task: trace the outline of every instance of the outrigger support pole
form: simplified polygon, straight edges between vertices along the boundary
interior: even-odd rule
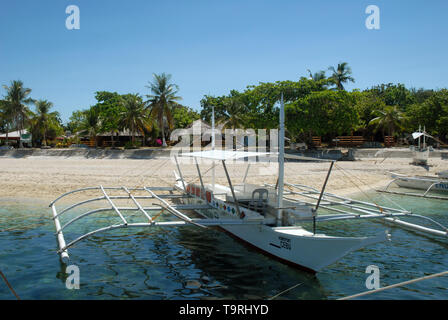
[[[140,204],[131,193],[128,189],[128,188],[123,186],[123,189],[127,192],[129,196],[140,211],[148,218],[149,222],[150,223],[154,222],[153,221],[151,217]]]
[[[184,190],[184,192],[186,192],[186,188],[185,183],[183,178],[182,173],[179,166],[177,158],[177,156],[174,156],[177,168],[181,179]]]
[[[161,207],[165,209],[171,213],[175,216],[184,221],[203,228],[207,228],[206,227],[200,224],[196,223],[190,218],[179,211],[172,206],[166,201],[155,194],[150,188],[146,187],[143,188],[161,203]]]
[[[329,178],[334,164],[334,161],[332,161],[329,169],[321,191],[315,208],[313,210],[313,233],[316,234],[316,219],[317,211],[319,207],[321,200],[324,194],[325,189]]]
[[[243,180],[243,184],[245,183],[247,178],[250,167],[250,162],[249,162],[246,168],[245,174]]]
[[[239,218],[241,215],[240,210],[237,199],[235,195],[234,189],[232,184],[231,181],[229,174],[226,167],[225,160],[222,160],[223,167],[229,184],[229,186],[231,190],[234,201]]]
[[[128,224],[128,223],[124,217],[116,206],[112,201],[109,196],[104,189],[103,186],[100,186],[100,188],[105,197],[110,204],[112,208],[119,216],[123,222],[125,226]]]
[[[198,158],[194,158],[194,159],[196,166],[197,170],[201,185],[202,190],[201,193],[201,198],[203,198],[203,194],[205,193],[205,189],[201,173],[197,159]]]

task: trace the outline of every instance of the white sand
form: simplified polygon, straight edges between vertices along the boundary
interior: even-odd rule
[[[171,186],[174,182],[174,176],[175,164],[169,159],[136,160],[128,159],[94,159],[49,157],[16,159],[0,158],[0,191],[3,198],[35,198],[52,200],[61,194],[73,189],[91,186],[126,186],[130,187],[153,186]],[[421,167],[409,165],[410,160],[402,158],[390,158],[381,163],[382,159],[363,159],[351,162],[338,162],[328,183],[327,191],[345,195],[374,188],[385,186],[390,179],[388,171],[400,173],[425,175],[448,169],[448,161],[434,158],[429,159],[431,166],[428,171]],[[321,188],[329,166],[329,163],[286,163],[285,178],[286,182],[306,184],[317,188]],[[275,166],[255,165],[251,167],[249,183],[276,183],[276,170]],[[227,165],[235,184],[242,181],[245,169],[244,163]],[[188,182],[197,177],[196,167],[192,165],[183,166],[184,176]],[[218,183],[227,184],[222,168],[218,167],[216,174]],[[204,182],[210,182],[211,176],[211,171],[205,174]],[[210,164],[205,164],[200,168],[204,171],[210,168]]]

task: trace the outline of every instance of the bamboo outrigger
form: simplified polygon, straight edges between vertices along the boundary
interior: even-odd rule
[[[376,204],[347,198],[325,192],[325,186],[330,176],[334,161],[330,161],[330,167],[322,189],[318,190],[307,186],[284,182],[284,157],[290,157],[316,161],[317,159],[284,155],[284,108],[282,102],[280,110],[280,118],[279,153],[269,153],[215,150],[187,153],[180,156],[194,159],[200,183],[189,183],[185,180],[177,156],[175,160],[177,169],[174,187],[148,187],[129,189],[125,187],[108,188],[103,186],[79,189],[64,194],[50,204],[56,228],[60,257],[65,263],[69,260],[68,249],[82,240],[95,234],[121,228],[142,228],[192,226],[204,228],[214,226],[218,227],[267,254],[287,263],[316,273],[351,252],[360,248],[388,239],[388,233],[383,231],[372,237],[343,237],[326,235],[316,232],[316,224],[339,220],[362,220],[379,219],[391,224],[425,234],[444,238],[448,237],[448,229],[429,218],[408,211],[380,206]],[[248,163],[243,183],[236,185],[231,181],[226,162],[254,157],[273,157],[279,157],[278,181],[276,185],[254,185],[245,182],[251,164]],[[97,213],[109,211],[115,214],[118,222],[86,233],[67,243],[63,232],[72,224]],[[227,178],[228,186],[216,184],[213,173],[212,184],[205,184],[197,159],[207,159],[212,161],[214,170],[216,162],[220,162]],[[99,192],[99,196],[78,202],[58,212],[56,205],[60,200],[72,194],[91,191]],[[92,204],[105,201],[107,206],[97,208],[78,215],[63,224],[60,219],[74,209],[86,204]],[[412,217],[431,222],[435,228],[430,228],[400,220],[402,217]],[[130,223],[127,212],[138,213],[145,222]],[[160,213],[167,213],[173,217],[175,221],[159,221]],[[313,230],[309,231],[305,229],[304,222],[312,222]],[[118,205],[118,201],[129,201],[133,206]],[[335,212],[335,214],[318,215],[321,210]],[[191,210],[197,213],[201,218],[191,217]],[[142,201],[152,201],[151,205],[144,205]],[[119,196],[111,192],[120,192]]]

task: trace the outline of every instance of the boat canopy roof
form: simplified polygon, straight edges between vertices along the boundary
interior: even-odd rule
[[[276,152],[256,152],[244,151],[222,150],[209,150],[205,151],[201,151],[188,153],[182,153],[181,157],[187,157],[200,158],[214,160],[233,160],[250,157],[278,157],[280,153]],[[302,156],[293,154],[289,154],[285,153],[284,157],[288,159],[293,159],[297,160],[310,161],[333,162],[335,160],[328,159],[324,159],[306,156]]]
[[[207,151],[203,151],[187,153],[182,153],[182,157],[187,157],[200,158],[214,160],[234,160],[243,158],[260,156],[261,157],[265,157],[270,155],[277,156],[277,153],[259,152],[251,152],[227,150],[209,150]]]
[[[433,138],[432,136],[424,132],[415,132],[411,134],[413,135],[412,136],[414,140],[420,138],[418,137],[424,136],[428,137]]]

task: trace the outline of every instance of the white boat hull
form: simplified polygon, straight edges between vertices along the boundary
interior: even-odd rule
[[[428,161],[429,155],[429,148],[428,150],[422,151],[417,151],[417,150],[413,152],[413,163],[415,164],[422,165],[426,165]]]
[[[437,191],[448,192],[448,180],[438,178],[434,177],[435,178],[427,177],[411,177],[393,174],[392,177],[396,179],[395,183],[400,187],[423,190],[428,190],[430,187],[432,191]]]
[[[260,224],[258,225],[223,225],[219,227],[231,235],[249,244],[267,255],[272,256],[283,262],[314,273],[334,263],[349,253],[362,247],[379,242],[387,240],[386,232],[375,237],[333,237],[320,234],[314,234],[298,226],[290,227],[273,227],[266,225]],[[195,211],[203,217],[217,219],[229,219],[229,215],[226,210],[212,208],[205,210],[197,210]],[[190,204],[205,204],[207,201],[198,197],[194,197],[186,200]]]

